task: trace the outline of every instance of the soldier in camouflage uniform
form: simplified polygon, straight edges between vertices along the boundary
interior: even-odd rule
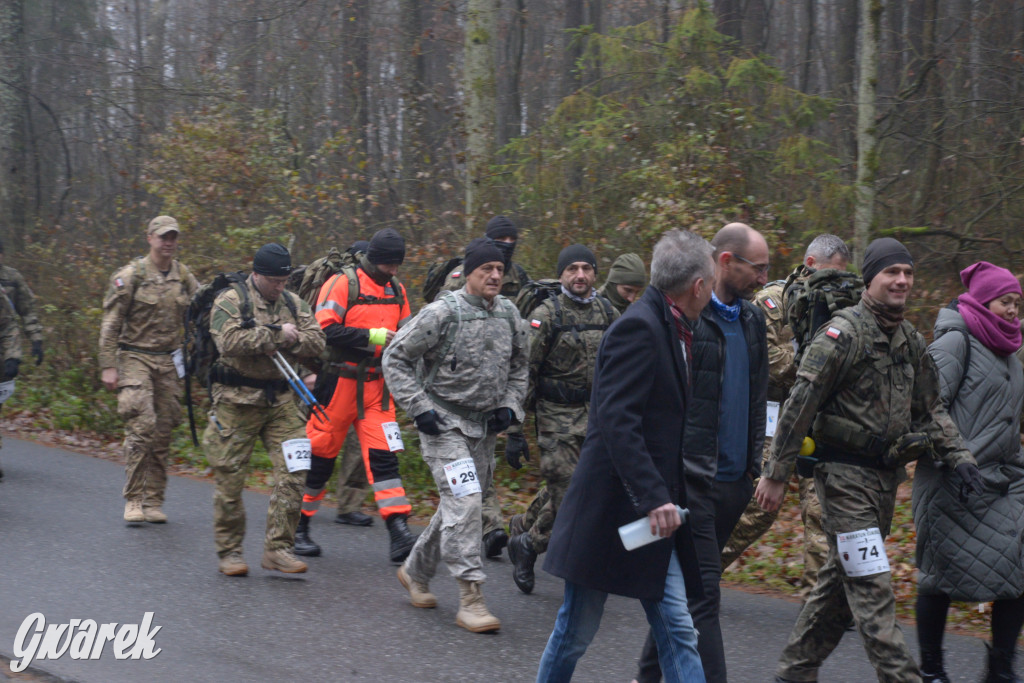
[[[460,585],[460,606],[455,623],[475,633],[499,630],[501,622],[488,611],[479,588],[485,578],[481,557],[481,492],[492,480],[496,435],[524,417],[523,405],[528,383],[529,336],[513,304],[498,294],[504,266],[501,252],[485,238],[477,238],[467,247],[464,267],[466,286],[457,292],[443,294],[403,327],[385,350],[383,358],[384,377],[395,399],[414,420],[420,433],[422,455],[434,477],[440,496],[437,510],[397,574],[400,581],[409,592],[413,606],[427,608],[436,606],[436,597],[428,591],[439,560],[443,560]]]
[[[22,355],[21,340],[16,313],[8,297],[0,297],[0,357],[4,358],[2,380],[6,382],[17,377]],[[0,467],[0,481],[3,481],[3,471]]]
[[[540,468],[546,484],[531,503],[523,519],[524,530],[509,540],[508,555],[514,566],[513,579],[522,592],[531,593],[534,586],[534,565],[538,554],[546,550],[554,520],[577,463],[586,432],[590,395],[597,352],[605,330],[619,315],[608,300],[596,292],[597,261],[591,249],[576,243],[563,249],[558,258],[558,277],[561,283],[561,293],[545,301],[528,315],[531,330],[530,385],[535,407],[540,451]],[[519,462],[509,462],[515,468]]]
[[[25,334],[31,343],[31,352],[37,366],[41,364],[43,357],[42,326],[38,318],[35,302],[35,296],[18,270],[10,266],[3,264],[4,252],[4,245],[0,240],[0,284],[22,322]]]
[[[289,251],[277,243],[263,246],[255,255],[252,275],[244,282],[244,297],[234,287],[223,290],[214,301],[211,313],[210,332],[220,356],[210,371],[213,404],[202,445],[215,477],[214,527],[220,572],[233,577],[249,573],[242,552],[246,521],[242,498],[247,468],[256,439],[261,438],[273,466],[274,487],[269,501],[262,568],[290,573],[306,572],[307,566],[292,554],[306,471],[288,472],[281,444],[294,439],[306,439],[305,421],[295,396],[271,359],[278,350],[293,366],[297,359],[318,357],[325,347],[325,337],[306,301],[284,290],[291,267]]]
[[[9,266],[3,264],[4,250],[4,243],[0,240],[0,283],[12,309],[21,318],[24,329],[31,342],[31,352],[36,361],[36,365],[40,365],[43,359],[42,334],[42,327],[38,319],[35,307],[35,297],[20,272]],[[3,470],[0,466],[0,482],[3,478]],[[21,354],[19,349],[17,358],[20,365]],[[2,448],[2,437],[0,437],[0,448]]]
[[[524,268],[512,260],[518,238],[518,228],[505,215],[497,215],[488,221],[485,230],[485,237],[491,240],[501,253],[504,267],[500,291],[501,295],[513,301],[530,278]],[[492,483],[484,490],[483,507],[483,542],[485,555],[489,558],[497,558],[509,540],[505,530],[501,506]],[[446,278],[442,291],[455,291],[463,286],[465,278],[465,264],[453,269]]]
[[[163,508],[167,481],[166,466],[172,430],[181,420],[181,372],[175,363],[180,363],[183,313],[199,285],[189,269],[175,259],[180,229],[176,220],[169,216],[158,216],[148,223],[147,238],[150,248],[148,256],[138,258],[113,274],[105,297],[99,343],[99,360],[102,382],[107,389],[118,392],[118,411],[125,423],[124,455],[126,468],[124,520],[132,525],[143,522],[163,523],[168,520]]]
[[[828,557],[794,627],[778,665],[776,681],[817,681],[819,666],[839,642],[852,616],[879,681],[915,683],[922,679],[895,619],[895,601],[882,538],[889,533],[898,485],[907,478],[904,464],[934,448],[934,455],[959,474],[966,492],[982,491],[979,472],[939,397],[938,376],[923,339],[903,317],[913,277],[913,259],[904,246],[892,238],[881,238],[866,248],[862,270],[866,286],[861,302],[836,314],[814,337],[800,363],[794,387],[782,411],[773,450],[754,495],[766,511],[779,507],[805,435],[810,432],[817,447],[812,456],[801,460],[801,467],[812,467],[829,545]],[[859,536],[861,545],[848,545]]]
[[[775,403],[768,409],[776,413],[788,396],[796,375],[794,334],[787,324],[785,313],[787,306],[783,299],[784,279],[767,284],[756,296],[754,302],[762,311],[766,317],[769,366],[768,400]],[[818,571],[825,561],[828,550],[827,539],[821,527],[820,505],[814,490],[813,478],[800,476],[798,480],[801,513],[804,529],[804,567],[801,593],[805,595],[813,588]],[[722,568],[726,568],[771,527],[778,515],[778,510],[767,512],[753,498],[733,531],[721,554]],[[841,238],[825,233],[812,240],[805,253],[803,264],[796,269],[797,276],[805,278],[817,270],[827,268],[846,270],[850,256],[849,250]],[[766,435],[763,451],[763,467],[771,453],[772,437]]]
[[[611,267],[606,281],[598,290],[598,294],[608,299],[620,314],[625,312],[626,308],[637,299],[646,284],[647,277],[644,263],[640,256],[634,253],[625,253],[616,258]]]

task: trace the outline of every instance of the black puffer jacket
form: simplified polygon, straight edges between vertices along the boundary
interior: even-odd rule
[[[718,460],[718,438],[725,338],[710,303],[702,312],[699,322],[695,327],[693,340],[694,370],[692,380],[693,395],[686,417],[684,446],[686,477],[709,486],[716,476]],[[765,435],[768,376],[768,360],[766,336],[766,322],[763,313],[749,301],[741,300],[740,321],[748,347],[750,375],[747,464],[747,473],[754,478],[759,477]]]

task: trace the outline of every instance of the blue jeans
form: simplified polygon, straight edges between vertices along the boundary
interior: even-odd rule
[[[667,683],[706,683],[697,647],[697,635],[687,605],[685,585],[677,555],[673,550],[666,579],[664,595],[661,601],[641,600],[657,644],[660,663]],[[558,613],[555,625],[541,659],[537,676],[537,683],[560,683],[570,681],[577,662],[586,650],[599,628],[607,593],[585,587],[566,581],[563,604]]]

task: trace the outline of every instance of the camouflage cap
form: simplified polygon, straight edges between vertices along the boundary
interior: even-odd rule
[[[147,230],[147,235],[154,235],[161,236],[170,232],[180,232],[179,224],[174,217],[163,215],[156,217],[150,221]]]

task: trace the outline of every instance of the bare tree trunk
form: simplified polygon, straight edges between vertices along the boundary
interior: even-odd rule
[[[567,45],[565,52],[565,63],[563,73],[563,95],[569,95],[577,89],[580,83],[580,75],[577,69],[577,63],[582,55],[583,47],[580,38],[571,32],[584,24],[584,0],[566,0],[565,5],[565,38]]]
[[[767,9],[765,0],[746,0],[741,7],[741,32],[743,48],[752,53],[761,53],[766,48]]]
[[[369,0],[349,0],[347,6],[344,19],[348,32],[348,57],[345,61],[345,72],[343,77],[348,89],[346,99],[347,119],[351,122],[359,141],[358,154],[361,170],[358,176],[359,193],[364,201],[371,193],[371,174],[370,163],[371,155],[370,104],[368,100],[369,66]],[[361,213],[366,216],[371,210],[365,209]]]
[[[508,28],[504,45],[503,58],[504,68],[500,68],[500,78],[503,86],[498,90],[503,95],[499,97],[496,130],[498,147],[504,146],[512,139],[521,136],[522,120],[522,108],[521,81],[523,73],[523,62],[526,34],[526,0],[512,0],[508,18]]]
[[[24,14],[22,0],[7,0],[0,4],[0,224],[5,230],[6,235],[18,249],[23,246],[27,217],[27,166],[26,124],[28,113],[28,95],[26,75],[26,58],[24,36]]]
[[[871,237],[874,205],[877,189],[875,184],[878,162],[877,154],[876,101],[878,66],[878,54],[881,18],[884,9],[883,0],[861,0],[860,48],[860,64],[857,97],[857,169],[854,224],[854,244],[857,254],[862,255]]]
[[[854,96],[854,87],[857,45],[858,15],[858,0],[836,0],[836,25],[834,67],[834,87],[831,94],[845,104],[852,103]],[[851,158],[856,152],[856,137],[853,131],[852,118],[847,107],[840,115],[837,122],[839,126],[837,137],[845,158]],[[864,3],[872,0],[863,0]]]
[[[800,66],[799,90],[807,94],[810,90],[810,78],[813,61],[813,48],[816,37],[816,8],[817,0],[805,0],[804,4],[805,14],[804,18],[805,28],[805,37],[803,48],[802,60]]]
[[[496,31],[496,0],[468,0],[465,30],[465,71],[464,75],[466,143],[465,215],[467,234],[472,234],[474,223],[483,207],[482,192],[487,165],[493,160],[493,129],[496,105],[494,51],[494,39]]]
[[[914,221],[917,226],[926,224],[928,208],[931,204],[942,152],[945,122],[945,110],[941,77],[937,69],[931,67],[937,58],[935,28],[938,16],[938,0],[922,0],[922,30],[920,39],[921,64],[919,69],[923,71],[926,82],[924,90],[924,119],[922,128],[927,144],[923,167],[919,173],[920,183],[915,193],[914,210]]]
[[[721,33],[742,42],[743,36],[743,14],[741,0],[717,0],[714,4],[714,9],[717,19],[717,30]]]

